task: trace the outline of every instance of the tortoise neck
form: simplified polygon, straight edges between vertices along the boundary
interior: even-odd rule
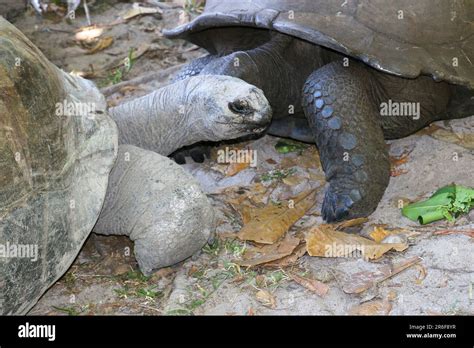
[[[196,130],[200,128],[194,124],[189,126],[189,114],[185,108],[186,102],[186,94],[188,81],[184,80],[171,84],[145,96],[120,105],[109,110],[111,116],[117,124],[119,131],[119,144],[128,144],[153,151],[166,156],[170,154],[181,147],[195,143],[202,137]]]

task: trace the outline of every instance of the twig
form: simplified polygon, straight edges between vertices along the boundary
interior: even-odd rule
[[[83,1],[83,5],[85,12],[86,17],[87,21],[89,27],[90,26],[92,25],[91,22],[89,10],[87,3],[87,1],[85,0]]]
[[[166,10],[171,9],[182,8],[182,6],[178,4],[174,3],[165,3],[155,0],[146,0],[146,3],[150,4],[162,9]]]
[[[117,92],[121,89],[126,86],[133,85],[137,85],[148,82],[154,80],[162,80],[179,70],[184,64],[173,66],[160,71],[145,75],[126,81],[124,81],[108,87],[102,88],[101,91],[105,96],[109,96]]]

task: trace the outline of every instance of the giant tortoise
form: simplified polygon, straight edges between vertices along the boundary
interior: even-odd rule
[[[199,76],[164,87],[146,96],[107,110],[104,98],[91,82],[64,72],[49,62],[39,50],[15,27],[0,16],[0,314],[24,314],[37,300],[70,266],[90,232],[128,235],[134,242],[135,256],[143,273],[150,274],[154,269],[176,263],[191,255],[205,244],[215,226],[212,206],[196,181],[179,166],[165,156],[180,147],[204,140],[216,141],[262,131],[270,123],[271,111],[262,91],[234,77],[218,76]]]
[[[191,22],[163,33],[169,38],[184,39],[208,49],[209,55],[196,59],[176,76],[177,80],[199,74],[215,74],[239,77],[263,90],[274,112],[269,133],[308,142],[315,142],[320,152],[322,164],[328,184],[321,212],[325,220],[333,221],[369,215],[376,207],[389,181],[390,164],[384,139],[404,137],[437,120],[465,117],[474,114],[474,2],[466,0],[330,0],[251,0],[245,1],[223,0],[208,0],[203,13]]]

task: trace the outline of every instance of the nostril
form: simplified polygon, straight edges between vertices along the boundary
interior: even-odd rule
[[[237,101],[229,102],[228,107],[231,112],[238,114],[248,115],[254,112],[253,108],[250,107],[247,101],[243,100],[235,100]]]

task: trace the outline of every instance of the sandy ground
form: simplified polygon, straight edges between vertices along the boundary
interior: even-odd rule
[[[474,269],[473,248],[474,212],[460,218],[453,224],[443,221],[421,226],[403,217],[398,208],[399,201],[412,201],[428,197],[438,188],[453,182],[474,188],[474,140],[474,117],[438,123],[414,135],[388,143],[394,166],[389,186],[377,209],[362,227],[361,234],[367,236],[381,223],[388,229],[404,229],[399,238],[404,238],[410,247],[401,252],[390,251],[377,260],[367,261],[360,258],[327,258],[303,256],[289,266],[281,268],[256,267],[246,268],[238,265],[250,244],[228,237],[242,227],[241,217],[228,203],[225,190],[238,188],[249,196],[256,184],[264,182],[264,196],[270,201],[286,199],[313,188],[324,188],[325,183],[315,146],[301,144],[303,150],[286,154],[277,153],[274,146],[280,139],[268,135],[253,141],[229,145],[236,148],[248,147],[258,153],[258,166],[241,169],[234,175],[229,175],[223,166],[216,164],[215,154],[203,164],[189,163],[184,167],[197,178],[219,212],[220,222],[216,236],[200,253],[175,266],[160,270],[150,277],[144,277],[139,271],[133,256],[133,244],[126,238],[91,235],[71,268],[41,299],[29,314],[71,315],[112,314],[210,314],[244,315],[317,314],[322,315],[345,314],[474,314]],[[75,31],[86,23],[81,11],[74,21],[67,22],[52,14],[40,22],[31,12],[22,16],[15,23],[54,63],[67,71],[81,72],[103,88],[183,63],[205,53],[195,46],[181,42],[172,42],[162,37],[161,30],[189,20],[199,9],[169,9],[157,14],[135,17],[127,21],[119,20],[133,7],[130,2],[104,2],[91,8],[93,24],[108,25],[100,38],[111,37],[113,41],[107,48],[91,53],[100,41],[79,42]],[[161,80],[127,86],[107,97],[110,106],[144,94],[168,81],[165,75]],[[315,204],[290,230],[290,235],[297,235],[322,222],[319,213],[324,192],[320,189]],[[326,294],[318,294],[293,280],[291,275],[295,273],[328,286]],[[123,63],[133,50],[137,55],[130,70]],[[419,261],[399,273],[393,271],[414,258]],[[284,174],[269,178],[269,173]]]

